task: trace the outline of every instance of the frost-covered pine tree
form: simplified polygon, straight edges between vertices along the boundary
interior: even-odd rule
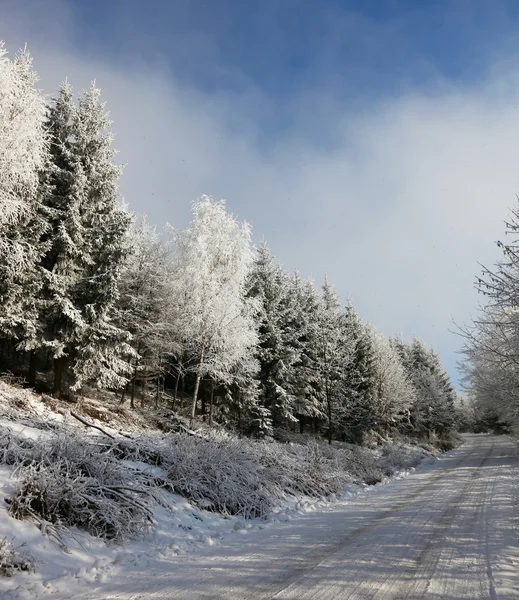
[[[117,324],[132,335],[131,345],[135,351],[131,381],[131,404],[133,408],[136,380],[140,380],[142,386],[151,381],[155,383],[156,399],[160,395],[161,387],[168,370],[168,358],[170,354],[176,354],[177,348],[173,333],[173,275],[171,250],[168,244],[162,241],[155,228],[150,226],[143,217],[140,224],[131,234],[131,252],[124,265],[119,285],[120,297],[118,304]]]
[[[42,249],[38,242],[44,225],[39,216],[39,202],[41,190],[39,175],[46,162],[48,154],[48,141],[44,125],[45,115],[45,100],[36,87],[38,78],[32,67],[32,58],[25,49],[12,60],[8,58],[3,43],[0,42],[0,304],[2,308],[0,315],[0,337],[9,339],[21,348],[26,339],[34,335],[37,312],[35,307],[34,298],[40,283],[36,265]]]
[[[298,314],[297,300],[291,278],[285,270],[275,262],[266,244],[262,243],[258,251],[250,277],[249,286],[249,294],[258,304],[257,318],[259,341],[257,352],[260,369],[258,374],[261,404],[270,411],[275,426],[286,426],[297,423],[294,390],[296,376],[294,368],[300,357],[300,351],[297,338]]]
[[[437,355],[432,349],[428,349],[421,340],[415,339],[409,344],[398,337],[390,341],[401,357],[402,363],[407,371],[415,389],[415,400],[411,408],[410,427],[409,433],[418,437],[428,436],[432,434],[442,436],[452,430],[455,424],[455,394],[450,383],[449,377],[442,367]]]
[[[319,304],[318,321],[318,335],[316,341],[317,361],[316,365],[322,402],[325,407],[327,417],[328,443],[332,443],[333,435],[339,423],[341,407],[343,403],[344,393],[344,376],[353,358],[354,345],[355,339],[347,325],[346,317],[335,291],[326,278],[323,285]]]
[[[100,98],[100,91],[94,85],[82,95],[77,106],[73,104],[71,87],[64,83],[57,100],[49,112],[48,127],[51,138],[52,163],[47,174],[48,195],[44,199],[48,216],[49,230],[43,241],[49,246],[42,260],[45,284],[40,300],[40,347],[50,351],[54,360],[54,394],[61,394],[64,372],[69,376],[72,390],[78,390],[86,382],[94,380],[99,387],[119,388],[126,383],[125,375],[131,370],[126,358],[133,352],[128,344],[129,334],[115,325],[113,320],[119,295],[118,283],[123,262],[129,248],[126,240],[131,217],[119,202],[118,184],[121,168],[115,164],[110,123]]]
[[[398,430],[402,423],[408,420],[411,408],[416,400],[416,391],[407,372],[402,363],[399,354],[387,338],[373,327],[368,325],[367,330],[374,353],[374,370],[375,374],[374,401],[372,407],[376,422],[376,429],[383,433],[387,433]]]
[[[191,419],[195,417],[198,394],[202,377],[209,376],[214,382],[231,384],[233,380],[233,368],[247,356],[254,353],[257,342],[257,333],[254,318],[254,304],[247,297],[247,281],[254,257],[249,224],[238,221],[226,212],[224,202],[216,202],[207,195],[193,203],[193,218],[189,226],[174,236],[174,269],[175,301],[179,309],[177,332],[187,351],[195,359],[191,369],[196,376],[192,402]]]
[[[298,418],[300,426],[300,432],[304,432],[305,425],[311,424],[313,431],[317,431],[318,424],[327,420],[327,408],[320,393],[319,358],[318,351],[320,347],[320,299],[312,280],[304,280],[296,273],[292,280],[292,292],[295,318],[294,323],[296,358],[290,376],[288,386],[294,399],[294,414]]]
[[[354,306],[350,303],[345,313],[346,327],[352,348],[349,362],[345,367],[342,385],[342,400],[337,412],[337,428],[342,440],[362,444],[366,432],[373,428],[376,424],[374,402],[375,404],[376,382],[375,357],[374,350],[366,324],[362,321]]]

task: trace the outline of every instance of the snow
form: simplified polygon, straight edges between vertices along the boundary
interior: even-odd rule
[[[328,511],[370,490],[366,485],[347,484],[343,496],[317,499],[303,498],[287,500],[264,518],[246,520],[241,517],[228,517],[198,509],[180,496],[164,491],[164,506],[154,506],[153,511],[156,522],[156,531],[144,539],[122,546],[110,545],[74,528],[62,531],[51,528],[42,531],[36,523],[15,520],[9,516],[5,502],[0,503],[0,539],[5,536],[14,542],[15,546],[23,543],[38,562],[36,574],[19,573],[8,579],[0,580],[0,588],[7,592],[6,599],[36,598],[52,593],[55,598],[72,598],[88,589],[93,584],[103,584],[110,580],[122,580],[136,569],[148,569],[154,572],[168,572],[180,557],[191,554],[202,548],[221,544],[228,539],[247,537],[264,529],[271,530],[309,514]],[[159,467],[153,467],[141,461],[125,460],[121,463],[138,472],[145,472],[158,478],[165,472]],[[34,440],[40,435],[51,435],[37,429],[2,420],[0,425],[8,427]],[[0,497],[9,496],[12,488],[11,468],[0,467]],[[399,474],[398,479],[409,474],[410,470]]]
[[[332,556],[336,549],[344,555],[343,570],[347,569],[353,580],[360,581],[376,575],[376,569],[366,571],[359,561],[378,562],[392,572],[386,553],[396,552],[397,570],[405,564],[414,568],[414,556],[422,548],[426,559],[441,565],[445,560],[436,542],[428,548],[429,528],[438,526],[451,503],[461,509],[452,516],[452,527],[459,525],[461,538],[477,554],[483,542],[487,544],[494,585],[505,595],[516,589],[519,558],[517,551],[517,531],[506,525],[515,517],[517,470],[517,458],[511,456],[510,442],[492,442],[492,436],[472,436],[464,447],[434,458],[430,457],[415,469],[401,470],[374,487],[347,482],[342,492],[321,498],[293,497],[277,502],[276,507],[261,518],[246,520],[240,516],[224,516],[195,506],[184,498],[165,489],[160,491],[160,501],[151,507],[157,527],[143,538],[118,545],[95,538],[76,528],[68,529],[10,518],[4,498],[10,496],[14,483],[12,467],[0,466],[0,540],[6,537],[13,545],[31,553],[37,563],[36,573],[20,572],[9,578],[0,578],[0,597],[10,600],[50,596],[55,599],[112,597],[116,593],[122,598],[141,593],[143,598],[153,593],[158,598],[197,598],[215,585],[220,591],[212,595],[216,598],[241,599],[252,590],[270,590],[288,577],[304,577],[308,569],[324,569],[318,558]],[[46,408],[38,397],[19,389],[15,398],[11,387],[11,402],[25,401],[25,415],[17,422],[4,404],[6,417],[0,419],[0,431],[8,429],[16,436],[36,442],[39,438],[50,444],[59,431],[81,432],[85,439],[100,435],[65,414],[58,414]],[[167,476],[166,466],[153,466],[137,456],[118,461],[136,479],[145,476],[161,479]],[[485,538],[483,529],[473,530],[468,516],[475,513],[485,515],[491,525],[491,534]],[[489,444],[496,447],[487,471],[477,470],[479,446],[485,451]],[[405,457],[405,451],[396,446],[387,448],[384,456],[395,465]],[[470,500],[466,508],[459,494],[472,480],[473,474],[478,475],[466,496]],[[360,553],[348,554],[347,536],[353,537]],[[152,433],[141,436],[143,449],[150,448],[154,439]],[[380,451],[365,450],[367,460],[380,458]],[[451,554],[457,550],[453,540],[448,539],[445,546]],[[192,571],[202,574],[191,590]],[[467,570],[466,559],[458,557],[459,563]],[[7,389],[0,385],[0,396],[7,394]],[[474,558],[473,563],[482,568],[480,558]],[[480,500],[470,503],[476,491]],[[283,446],[288,450],[297,446],[288,444]]]
[[[516,598],[519,590],[519,558],[517,534],[511,526],[514,510],[510,495],[518,480],[517,445],[506,437],[470,436],[465,446],[417,469],[413,476],[364,489],[353,498],[316,506],[317,510],[302,515],[294,507],[281,510],[271,524],[244,523],[222,539],[217,547],[200,547],[196,554],[161,564],[156,561],[114,574],[111,580],[101,587],[92,587],[77,598],[162,599],[175,597],[191,600],[203,597],[230,600],[275,598],[279,600],[341,600],[364,598],[384,599],[403,598]]]
[[[21,423],[11,421],[4,419],[0,419],[0,428],[6,428],[10,430],[14,433],[20,436],[27,439],[36,440],[42,437],[49,439],[52,434],[47,431],[43,431],[34,427],[28,426]]]
[[[330,598],[358,598],[379,589],[377,598],[393,598],[396,590],[419,591],[423,578],[402,576],[416,568],[416,555],[424,557],[430,588],[444,597],[475,598],[475,589],[487,575],[487,561],[491,566],[492,583],[501,599],[515,596],[519,589],[519,559],[517,531],[509,526],[512,518],[517,519],[511,494],[517,494],[517,456],[511,456],[512,443],[505,438],[473,436],[466,445],[371,487],[348,485],[343,495],[320,500],[300,499],[287,501],[265,518],[247,521],[240,517],[227,518],[195,508],[186,499],[167,493],[167,507],[154,507],[157,529],[151,537],[122,546],[111,546],[73,529],[61,537],[69,551],[65,553],[51,536],[43,534],[35,524],[12,520],[0,504],[0,537],[6,535],[26,544],[40,564],[37,574],[19,574],[1,581],[6,600],[36,598],[50,594],[56,599],[109,597],[198,598],[211,591],[214,598],[263,598],[266,591],[280,590],[280,598],[313,598],[317,582],[330,592]],[[334,596],[331,573],[340,568],[342,580],[350,582],[349,595]],[[0,471],[1,495],[8,494],[10,469],[2,467]],[[147,469],[145,463],[126,461],[135,469]],[[459,595],[453,596],[454,585],[461,584]]]

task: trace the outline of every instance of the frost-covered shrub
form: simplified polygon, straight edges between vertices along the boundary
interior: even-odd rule
[[[382,451],[382,455],[380,458],[380,463],[383,470],[386,475],[391,475],[396,472],[401,470],[418,466],[427,454],[424,450],[419,447],[396,443],[392,443],[385,446]]]
[[[150,530],[153,525],[153,516],[146,503],[154,494],[145,475],[139,476],[106,451],[105,447],[94,442],[69,435],[38,441],[32,449],[32,460],[29,464],[21,463],[14,473],[19,478],[9,502],[10,516],[21,519],[35,517],[56,524],[81,527],[93,535],[116,541],[135,537]]]
[[[10,466],[24,464],[30,464],[33,458],[33,454],[35,450],[36,443],[30,439],[19,436],[9,429],[0,427],[0,464],[5,464]]]
[[[251,452],[251,441],[235,439],[224,443],[187,436],[178,436],[168,449],[167,465],[163,465],[167,470],[167,477],[175,491],[193,501],[200,507],[226,514],[239,514],[246,518],[261,516],[270,510],[277,495],[269,487],[269,482],[265,480],[264,470],[255,452]]]
[[[23,549],[23,545],[16,547],[14,546],[13,542],[6,537],[0,540],[0,576],[9,577],[13,576],[18,571],[34,572],[36,569],[36,560],[28,552]]]
[[[292,496],[300,494],[313,497],[317,497],[342,492],[345,485],[353,480],[352,476],[338,460],[336,455],[331,456],[325,444],[311,442],[303,445],[262,444],[258,458],[266,468],[271,483],[281,490],[281,495]]]
[[[344,450],[344,459],[346,467],[353,476],[360,481],[369,485],[373,485],[381,481],[384,477],[384,473],[379,461],[377,455],[373,450],[364,447],[351,445]]]

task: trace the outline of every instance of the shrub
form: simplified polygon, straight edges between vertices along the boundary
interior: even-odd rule
[[[81,439],[69,432],[67,436],[57,436],[50,440],[37,440],[30,452],[32,461],[27,465],[28,453],[14,451],[10,453],[18,459],[18,467],[14,472],[19,478],[9,503],[9,513],[16,518],[39,518],[54,524],[81,527],[93,535],[117,542],[138,536],[153,527],[153,516],[145,501],[147,497],[153,497],[153,490],[145,474],[139,475],[115,458],[101,445],[89,440]]]
[[[386,475],[391,475],[398,471],[418,466],[427,454],[423,449],[417,447],[399,443],[390,443],[383,448],[382,455],[380,459],[381,467]]]
[[[12,541],[5,537],[0,540],[0,576],[11,577],[18,571],[34,572],[36,569],[36,561],[28,552],[23,550],[23,546],[15,547]]]

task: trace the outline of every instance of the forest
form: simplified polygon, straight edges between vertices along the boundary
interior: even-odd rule
[[[283,268],[265,244],[253,245],[251,227],[226,210],[225,202],[202,196],[192,203],[192,220],[186,228],[155,227],[123,203],[118,184],[123,169],[117,164],[109,115],[95,84],[76,98],[67,80],[51,100],[38,91],[38,78],[27,50],[11,58],[1,46],[0,65],[0,369],[22,378],[34,390],[72,403],[95,388],[117,394],[121,405],[164,407],[193,423],[222,427],[250,437],[270,438],[280,431],[299,432],[325,439],[360,444],[396,436],[442,442],[458,427],[461,414],[453,387],[435,351],[418,339],[387,338],[362,318],[352,302],[343,305],[331,282],[324,278],[321,286]],[[476,339],[501,348],[508,337],[515,313],[505,298],[482,319]],[[474,364],[485,366],[470,374],[481,398],[495,376],[495,368],[478,344]],[[507,265],[487,283],[494,294],[513,282]],[[503,396],[509,393],[514,380],[511,371],[509,385],[502,381],[499,388]],[[511,261],[513,245],[504,248]]]

